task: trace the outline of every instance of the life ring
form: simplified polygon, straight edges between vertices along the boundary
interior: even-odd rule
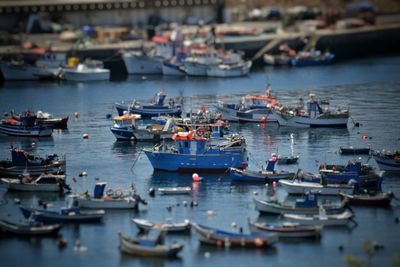
[[[123,190],[121,189],[116,189],[114,192],[114,196],[119,197],[121,197],[123,194]]]
[[[198,128],[196,131],[197,136],[201,137],[202,136],[203,136],[205,132],[203,128]]]
[[[114,193],[113,189],[109,189],[106,191],[106,195],[108,196],[112,196]]]

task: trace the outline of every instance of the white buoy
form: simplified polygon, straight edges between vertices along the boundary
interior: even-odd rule
[[[185,208],[186,207],[188,203],[186,202],[188,201],[183,201],[182,204]]]
[[[257,196],[258,194],[259,193],[255,191],[254,190],[253,195]]]
[[[33,147],[37,144],[34,142],[32,142],[31,145]]]
[[[206,258],[210,258],[211,254],[211,253],[207,251],[207,252],[204,253],[204,257]]]
[[[90,136],[86,133],[83,134],[83,139],[88,139],[89,137]]]
[[[75,118],[78,118],[79,117],[79,113],[77,112],[75,112],[74,115]]]
[[[208,210],[207,213],[207,215],[211,217],[211,216],[215,216],[216,214],[216,212],[212,210]]]
[[[18,198],[14,198],[14,203],[16,204],[20,204],[21,202],[22,201]]]
[[[232,228],[236,229],[237,227],[237,223],[236,222],[232,222],[231,225]]]

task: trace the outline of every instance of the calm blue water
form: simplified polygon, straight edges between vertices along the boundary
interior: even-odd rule
[[[0,237],[1,266],[24,266],[34,263],[41,266],[144,266],[244,266],[250,262],[256,266],[323,266],[345,266],[343,255],[357,255],[365,259],[361,249],[362,242],[368,240],[381,242],[386,247],[376,253],[373,260],[376,266],[390,266],[395,252],[400,252],[398,237],[400,225],[395,223],[395,218],[400,216],[398,202],[390,209],[354,208],[359,226],[352,230],[345,228],[325,229],[321,241],[280,242],[273,248],[262,250],[234,249],[229,250],[200,246],[196,236],[171,235],[166,240],[183,242],[185,246],[178,260],[148,259],[138,258],[120,253],[118,246],[117,230],[134,236],[137,230],[130,218],[137,217],[158,221],[190,219],[200,223],[229,230],[233,221],[247,231],[247,218],[276,222],[280,218],[257,215],[252,202],[253,192],[257,192],[262,196],[268,193],[264,186],[254,185],[243,186],[231,185],[227,178],[205,173],[203,182],[194,186],[193,196],[156,196],[153,200],[146,193],[150,187],[192,185],[191,174],[155,173],[141,149],[153,144],[117,143],[109,128],[113,123],[105,115],[114,112],[112,103],[122,100],[150,100],[159,89],[165,89],[170,96],[184,96],[186,111],[196,110],[203,104],[210,108],[219,99],[238,101],[242,95],[250,93],[263,93],[267,78],[281,103],[292,103],[312,92],[321,97],[330,97],[332,105],[349,106],[353,120],[361,123],[361,128],[335,129],[293,129],[259,124],[232,125],[233,129],[238,131],[246,137],[250,155],[250,167],[255,168],[277,151],[281,154],[300,154],[300,160],[298,166],[280,167],[287,170],[295,170],[299,167],[310,172],[316,172],[320,161],[344,163],[353,158],[339,155],[337,151],[340,146],[371,146],[376,149],[400,149],[400,56],[350,61],[326,67],[266,69],[257,70],[247,77],[234,79],[170,78],[156,76],[145,79],[132,76],[123,81],[86,83],[28,82],[5,83],[0,88],[0,114],[13,110],[39,109],[52,113],[57,116],[70,115],[69,130],[55,132],[53,137],[40,140],[0,137],[0,159],[10,157],[8,149],[12,144],[41,155],[57,153],[66,155],[68,179],[75,192],[91,191],[97,178],[108,182],[108,186],[114,188],[126,188],[133,182],[150,204],[138,212],[124,211],[107,212],[103,223],[90,225],[66,225],[61,231],[68,244],[65,250],[59,250],[54,238],[23,239],[10,237]],[[0,217],[18,221],[21,217],[14,199],[19,198],[24,205],[36,204],[38,198],[52,203],[57,208],[65,203],[57,194],[26,194],[1,192]],[[385,190],[391,190],[400,196],[400,177],[385,177],[383,185]],[[86,253],[75,252],[73,248],[76,239],[89,248]],[[200,204],[197,208],[184,207],[181,202],[194,199]],[[375,160],[363,157],[363,161],[376,166]],[[217,216],[207,217],[207,210],[214,210]],[[77,175],[85,170],[89,176],[82,178]],[[87,141],[81,137],[84,132],[90,134]],[[366,142],[361,139],[364,134],[370,137]],[[79,112],[79,118],[73,118],[73,112]],[[77,177],[78,183],[71,182],[73,176]],[[171,212],[167,211],[166,206],[174,206]],[[338,249],[340,244],[344,247],[343,252]],[[210,257],[203,256],[210,251]]]

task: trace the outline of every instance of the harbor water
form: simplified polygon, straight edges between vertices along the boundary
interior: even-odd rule
[[[370,208],[353,208],[358,226],[324,229],[320,240],[283,241],[268,249],[226,249],[200,245],[195,235],[168,235],[166,242],[182,242],[185,246],[178,259],[171,260],[135,257],[120,252],[117,231],[133,236],[139,232],[131,219],[135,217],[160,222],[189,220],[227,230],[248,232],[247,219],[278,222],[280,216],[259,216],[252,201],[254,192],[265,199],[272,189],[261,185],[234,185],[224,174],[200,174],[204,179],[198,183],[192,183],[192,174],[154,172],[142,149],[154,145],[150,143],[117,142],[109,129],[113,123],[108,114],[116,115],[113,103],[120,101],[148,101],[161,89],[165,89],[169,97],[184,97],[184,112],[197,111],[203,104],[211,111],[218,100],[238,102],[244,94],[263,94],[267,80],[271,83],[273,93],[284,104],[295,104],[300,98],[307,99],[311,92],[322,98],[329,98],[331,105],[349,108],[352,119],[347,129],[301,129],[278,127],[272,124],[231,124],[231,130],[245,136],[249,154],[250,169],[259,168],[274,152],[283,155],[301,155],[298,165],[276,166],[281,169],[295,171],[299,168],[316,174],[321,163],[346,163],[355,157],[339,155],[338,150],[340,146],[368,147],[390,150],[400,149],[400,56],[389,56],[337,63],[331,66],[296,68],[268,68],[255,70],[246,77],[232,79],[148,76],[130,76],[125,79],[106,82],[74,83],[66,82],[8,82],[0,85],[0,114],[11,111],[40,110],[51,113],[58,117],[69,115],[68,130],[55,131],[51,138],[30,139],[0,136],[0,159],[10,158],[9,146],[16,146],[38,155],[54,154],[65,155],[67,160],[67,180],[74,192],[93,191],[94,185],[99,180],[108,182],[107,188],[127,188],[133,183],[139,194],[149,202],[147,206],[140,206],[139,211],[107,211],[102,224],[65,225],[60,232],[68,243],[65,249],[59,250],[56,238],[28,238],[0,237],[1,266],[25,266],[33,264],[43,267],[74,266],[246,266],[250,263],[255,266],[346,266],[344,256],[355,255],[365,262],[367,258],[361,247],[364,241],[376,241],[383,245],[383,249],[375,250],[372,259],[375,266],[391,266],[396,253],[400,253],[399,240],[400,225],[396,219],[400,217],[399,202],[394,200],[390,209]],[[36,205],[39,198],[51,204],[55,210],[64,205],[64,197],[49,193],[13,193],[0,189],[0,218],[17,221],[23,218],[14,199],[20,199],[22,205]],[[192,195],[164,196],[158,194],[152,199],[147,193],[148,189],[169,186],[192,186]],[[386,174],[383,181],[383,191],[392,191],[400,198],[400,176]],[[89,249],[83,253],[73,247],[77,240]],[[377,168],[376,162],[367,155],[360,160]],[[197,201],[198,206],[191,207],[183,202]],[[278,197],[285,197],[284,192],[278,190]],[[89,139],[81,138],[84,133],[88,133]],[[78,176],[85,170],[87,177]],[[333,197],[324,201],[339,201]],[[355,127],[353,121],[359,123],[361,127]],[[233,221],[238,227],[232,227]]]

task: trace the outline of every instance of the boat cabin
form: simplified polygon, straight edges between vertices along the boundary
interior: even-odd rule
[[[113,118],[115,123],[115,126],[122,128],[125,127],[130,127],[135,128],[136,126],[136,122],[134,122],[138,119],[141,119],[141,115],[137,114],[125,114],[121,116],[117,116]]]
[[[172,139],[175,141],[177,150],[178,149],[178,154],[189,154],[194,155],[201,154],[206,152],[206,143],[207,139],[206,138],[194,136],[194,132],[180,132],[178,133],[173,135]]]
[[[96,183],[95,186],[94,191],[94,195],[93,193],[94,198],[101,199],[103,196],[105,188],[107,184],[108,183],[102,182],[98,182],[100,183]]]
[[[317,207],[318,205],[318,193],[312,192],[307,192],[304,197],[303,199],[297,199],[295,203],[295,207],[298,208],[308,208]]]

